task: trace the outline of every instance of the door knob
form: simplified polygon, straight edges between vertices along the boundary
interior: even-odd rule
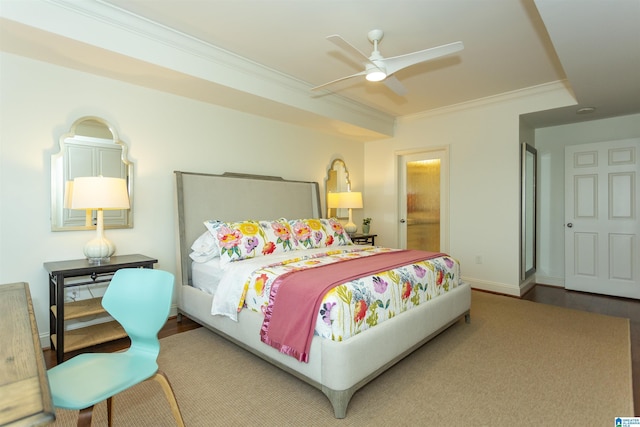
[[[573,226],[573,224],[572,223],[568,223],[567,226],[568,228],[572,228]]]

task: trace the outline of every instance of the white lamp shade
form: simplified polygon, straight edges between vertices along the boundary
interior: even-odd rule
[[[335,193],[337,200],[335,201],[336,205],[335,208],[351,208],[358,209],[363,207],[362,194],[361,192],[341,192],[339,193]]]
[[[130,207],[127,189],[126,180],[121,178],[105,177],[79,177],[74,179],[72,187],[73,194],[71,198],[71,209],[102,209],[106,210],[129,209]]]
[[[327,196],[327,207],[330,208],[338,208],[338,194],[340,193],[328,193]]]

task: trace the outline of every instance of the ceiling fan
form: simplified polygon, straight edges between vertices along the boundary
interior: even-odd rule
[[[407,90],[393,74],[398,71],[416,64],[424,62],[457,52],[464,48],[463,43],[460,41],[436,47],[388,58],[384,58],[378,49],[378,45],[384,36],[383,30],[375,29],[368,32],[368,39],[374,46],[373,51],[370,56],[367,56],[345,40],[340,35],[331,35],[326,38],[335,44],[349,54],[355,59],[363,63],[365,69],[361,72],[337,79],[311,89],[316,90],[349,78],[365,75],[366,80],[374,82],[381,81],[388,87],[397,94],[401,96],[406,95]]]

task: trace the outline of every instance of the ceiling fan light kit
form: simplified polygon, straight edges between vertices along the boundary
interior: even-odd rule
[[[387,76],[386,71],[385,73],[384,67],[379,67],[371,64],[367,64],[366,69],[366,80],[373,82],[378,82],[384,80]]]
[[[340,35],[332,35],[327,37],[327,39],[338,46],[355,59],[363,63],[364,67],[364,71],[334,80],[311,89],[316,90],[350,78],[365,75],[365,80],[373,82],[384,81],[385,85],[398,95],[403,96],[408,92],[396,77],[391,78],[394,73],[410,66],[431,60],[460,51],[464,48],[462,41],[410,53],[384,59],[378,49],[378,44],[382,39],[384,35],[383,31],[379,29],[368,31],[368,38],[374,47],[370,56],[367,56],[345,40]]]

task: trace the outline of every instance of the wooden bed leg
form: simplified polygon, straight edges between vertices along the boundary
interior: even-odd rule
[[[337,391],[323,387],[322,389],[323,393],[327,396],[334,410],[334,414],[335,418],[340,419],[346,418],[347,408],[351,398],[356,391],[352,389]]]

